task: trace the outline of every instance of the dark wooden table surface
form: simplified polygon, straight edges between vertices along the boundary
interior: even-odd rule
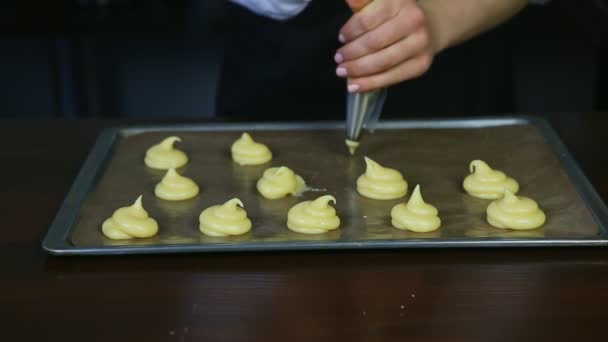
[[[54,257],[46,255],[40,248],[41,240],[99,130],[117,122],[99,121],[0,121],[0,228],[0,341],[287,341],[293,339],[307,341],[602,341],[608,340],[608,249],[413,250],[407,251],[284,253],[108,257]],[[607,116],[599,114],[575,115],[549,115],[551,121],[602,197],[608,199]]]

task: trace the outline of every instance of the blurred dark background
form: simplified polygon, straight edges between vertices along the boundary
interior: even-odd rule
[[[222,34],[227,21],[224,17],[225,0],[80,0],[62,1],[4,0],[0,7],[0,117],[22,118],[43,117],[161,117],[213,116],[215,112],[215,94],[219,68],[222,58]],[[501,88],[508,95],[506,100],[493,114],[512,112],[571,112],[608,111],[608,46],[606,42],[608,27],[608,5],[602,0],[568,1],[555,0],[547,6],[531,6],[508,24],[486,35],[503,46],[501,69],[509,76]]]

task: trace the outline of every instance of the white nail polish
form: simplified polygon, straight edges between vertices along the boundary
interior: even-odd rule
[[[336,74],[341,77],[346,77],[347,75],[347,70],[343,67],[338,67],[336,70]]]
[[[357,84],[351,84],[349,85],[348,86],[348,91],[352,93],[353,93],[359,90],[360,88],[361,87]]]
[[[345,43],[346,40],[343,34],[339,34],[339,37],[338,38],[341,43]]]
[[[344,60],[342,54],[338,52],[338,53],[335,54],[334,59],[336,63],[342,63]]]

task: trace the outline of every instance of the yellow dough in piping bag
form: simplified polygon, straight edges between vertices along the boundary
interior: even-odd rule
[[[364,158],[367,166],[366,172],[357,179],[357,190],[361,195],[372,199],[385,200],[396,199],[405,196],[407,192],[408,185],[399,171],[392,169],[383,167],[374,161],[367,157]]]
[[[407,204],[403,203],[394,206],[391,211],[392,225],[396,228],[404,230],[408,230],[421,233],[431,232],[437,230],[441,225],[441,221],[438,215],[438,210],[433,206],[424,202],[420,189],[419,184],[414,190]]]
[[[199,228],[201,232],[207,235],[215,237],[234,235],[241,235],[251,231],[252,223],[248,217],[246,212],[243,208],[244,206],[241,200],[235,197],[224,204],[212,206],[206,209],[200,214],[199,219],[200,224]]]
[[[509,177],[503,171],[493,170],[486,162],[479,160],[475,160],[470,163],[470,170],[471,174],[466,177],[463,183],[463,187],[468,194],[474,197],[485,199],[497,199],[502,197],[505,189],[507,189],[514,194],[519,191],[519,185],[517,181]]]
[[[305,201],[297,204],[290,209],[288,213],[288,218],[287,225],[290,230],[305,234],[321,234],[339,228],[340,224],[340,219],[336,214],[336,210],[328,202],[332,202],[336,203],[336,199],[330,195],[325,195],[313,201]]]
[[[306,189],[306,185],[303,179],[292,170],[284,166],[279,167],[268,168],[263,174],[257,184],[257,188],[262,196],[268,199],[276,199],[284,197],[290,194],[293,195],[298,195]]]
[[[192,179],[179,175],[175,169],[171,167],[167,172],[160,183],[157,184],[155,188],[155,195],[159,198],[171,201],[186,200],[195,197],[199,192],[199,187]]]
[[[160,143],[149,148],[146,153],[145,160],[145,164],[149,167],[156,169],[167,170],[171,168],[178,168],[188,163],[188,156],[182,151],[174,148],[174,143],[182,140],[178,137],[173,136],[165,139]]]
[[[158,225],[156,221],[150,217],[142,205],[142,196],[139,196],[132,206],[120,208],[114,212],[112,216],[103,222],[102,227],[102,231],[105,236],[114,240],[122,240],[136,238],[147,238],[156,235],[158,231]]]
[[[272,158],[272,153],[266,145],[256,142],[252,138],[248,133],[243,133],[241,137],[232,144],[231,150],[233,161],[240,165],[260,165],[269,162]]]
[[[530,230],[538,228],[545,224],[546,218],[545,214],[534,200],[524,197],[518,197],[509,190],[505,190],[503,198],[495,201],[490,204],[487,209],[487,219],[489,224],[497,228],[519,230]]]
[[[345,142],[351,156],[355,154],[356,152],[356,151],[360,145],[360,142],[348,139],[346,139]]]

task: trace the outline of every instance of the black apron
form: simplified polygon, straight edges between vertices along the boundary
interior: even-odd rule
[[[339,30],[351,15],[343,0],[315,0],[298,16],[283,23],[257,15],[235,4],[228,4],[224,59],[218,91],[217,104],[218,115],[241,119],[290,121],[299,120],[343,120],[345,115],[346,82],[335,75],[336,64],[332,59],[340,44],[337,38]],[[471,115],[481,114],[488,115],[512,110],[507,36],[499,30],[490,33],[442,53],[436,57],[431,70],[421,77],[391,87],[382,117],[391,118],[418,116],[432,116],[446,114]]]

